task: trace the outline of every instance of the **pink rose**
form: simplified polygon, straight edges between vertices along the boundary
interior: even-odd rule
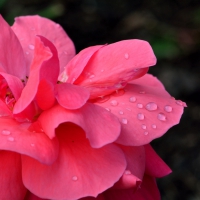
[[[30,200],[43,199],[63,200],[92,199],[107,200],[152,199],[156,200],[160,198],[158,189],[154,178],[165,176],[171,172],[168,166],[158,157],[149,144],[154,139],[160,137],[172,126],[178,123],[182,114],[185,103],[174,99],[166,92],[163,85],[152,75],[147,74],[148,68],[156,63],[156,58],[149,44],[141,40],[127,40],[108,45],[93,46],[85,49],[75,56],[75,52],[73,43],[61,27],[50,20],[37,16],[17,17],[14,24],[11,28],[0,16],[1,31],[0,36],[0,45],[1,49],[0,60],[0,150],[0,199]]]

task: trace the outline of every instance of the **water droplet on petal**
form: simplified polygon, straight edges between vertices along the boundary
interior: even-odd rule
[[[125,118],[122,118],[121,122],[124,124],[127,124],[128,122],[129,121]]]
[[[78,179],[78,177],[77,176],[73,176],[72,179],[73,181],[77,181]]]
[[[110,109],[108,108],[104,108],[108,111],[110,111]]]
[[[152,102],[150,102],[146,105],[146,109],[149,111],[152,111],[157,110],[157,106],[158,107],[156,103]]]
[[[152,128],[155,129],[158,127],[154,124],[152,124]]]
[[[138,93],[142,94],[145,94],[145,91],[141,91]]]
[[[29,49],[34,50],[35,46],[34,48],[34,45],[30,44],[29,47]]]
[[[145,130],[144,135],[148,135],[148,132],[146,131]]]
[[[88,77],[91,79],[95,77],[96,76],[93,74]]]
[[[119,114],[122,115],[125,113],[123,111],[119,111]]]
[[[143,104],[140,103],[138,104],[137,105],[138,108],[143,108]]]
[[[124,174],[126,175],[130,175],[132,173],[128,170],[125,170]]]
[[[4,135],[10,135],[12,133],[8,130],[2,130],[1,134],[2,133]]]
[[[128,59],[129,58],[129,54],[127,53],[124,54],[125,59]]]
[[[119,103],[115,100],[113,100],[109,103],[113,106],[117,106],[118,104]]]
[[[33,147],[36,145],[33,143],[29,144]]]
[[[144,114],[140,113],[138,113],[137,118],[140,120],[144,120]]]
[[[166,121],[166,117],[163,113],[159,113],[158,116],[157,116],[160,121]]]
[[[172,112],[172,107],[168,105],[167,104],[164,108],[165,111],[168,112]]]
[[[104,69],[102,69],[101,72],[104,72]]]
[[[29,53],[27,50],[26,54],[28,55]]]
[[[112,92],[112,96],[121,96],[125,93],[124,89],[119,89],[121,90],[116,90],[113,94]]]
[[[14,141],[14,137],[8,137],[8,141],[14,142],[12,141]]]
[[[147,128],[145,124],[142,124],[142,129],[146,130],[145,129]]]
[[[131,108],[126,108],[126,110],[131,111]]]
[[[130,97],[129,100],[132,104],[133,103],[136,101],[136,97],[132,96],[134,97]]]

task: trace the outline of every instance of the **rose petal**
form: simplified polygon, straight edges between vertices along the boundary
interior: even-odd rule
[[[10,27],[7,23],[2,17],[0,14],[0,25],[1,29],[0,40],[0,46],[2,50],[1,49],[0,58],[0,71],[6,73],[16,76],[21,79],[24,79],[27,74],[27,70],[26,68],[24,55],[23,50],[19,41],[14,33]]]
[[[121,93],[119,90],[118,94],[112,95],[108,101],[101,103],[97,103],[97,105],[110,109],[111,113],[115,114],[119,119],[122,125],[122,131],[117,141],[118,143],[126,145],[132,145],[136,146],[146,144],[154,139],[159,137],[163,135],[169,128],[176,124],[178,124],[180,119],[183,112],[183,107],[185,104],[170,97],[170,95],[164,90],[163,86],[159,87],[158,80],[154,77],[148,74],[142,77],[143,85],[138,85],[136,79],[136,84],[128,84],[124,89],[125,92]],[[155,83],[155,87],[151,86],[153,81]],[[147,85],[149,81],[151,84]]]
[[[2,200],[6,200],[10,199],[21,200],[23,199],[26,193],[26,189],[23,184],[22,182],[21,167],[21,158],[19,154],[13,152],[7,151],[0,151],[0,172],[1,170],[0,177],[0,199]]]
[[[65,199],[72,200],[87,196],[96,196],[111,186],[119,179],[126,167],[126,162],[122,151],[116,146],[112,144],[103,147],[99,149],[93,149],[86,138],[83,130],[77,126],[67,123],[60,125],[57,129],[57,133],[60,143],[60,151],[58,159],[50,166],[44,165],[31,158],[24,156],[22,161],[23,165],[22,171],[23,181],[27,188],[32,192],[41,198],[60,199]],[[34,171],[34,173],[30,172]]]
[[[11,119],[5,118],[0,118],[0,149],[5,150],[13,151],[30,156],[45,164],[50,164],[56,160],[58,153],[58,142],[56,138],[55,138],[51,140],[46,136],[46,134],[39,132],[31,132],[27,130],[27,126],[29,126],[29,124],[25,123],[21,124]]]
[[[140,77],[144,75],[148,70],[149,66],[155,65],[156,59],[151,47],[146,41],[138,40],[126,40],[108,45],[101,48],[94,54],[84,69],[84,70],[75,83],[76,84],[86,87],[90,89],[91,97],[92,98],[105,95],[111,92],[124,87],[127,83],[132,80]]]
[[[30,192],[27,192],[26,196],[24,200],[47,200],[49,199],[44,199],[36,196]]]
[[[16,114],[22,111],[29,105],[36,95],[38,88],[39,82],[44,79],[45,80],[51,82],[52,84],[56,84],[59,71],[58,60],[57,53],[55,48],[52,43],[43,37],[39,36],[35,38],[35,55],[31,68],[30,76],[26,85],[19,99],[16,103],[13,111],[15,115]]]
[[[36,15],[34,16],[27,16],[19,17],[15,18],[15,22],[12,27],[13,30],[19,39],[24,50],[26,57],[26,62],[28,67],[30,68],[31,62],[33,58],[34,53],[33,53],[35,38],[36,35],[40,35],[43,36],[52,42],[55,46],[58,51],[58,55],[60,63],[60,71],[64,71],[63,70],[66,65],[71,59],[75,54],[75,49],[73,43],[61,26],[48,19]]]
[[[87,102],[84,106],[79,109],[75,110],[69,110],[65,109],[58,105],[42,113],[38,119],[40,122],[46,134],[51,138],[55,137],[55,130],[61,123],[66,122],[71,122],[81,127],[85,131],[86,135],[89,140],[92,147],[97,148],[101,147],[112,142],[116,140],[120,133],[120,124],[117,118],[106,110],[96,105],[91,104]]]
[[[69,109],[77,109],[81,107],[86,103],[89,98],[90,95],[88,91],[84,88],[74,85],[67,83],[63,83],[61,84],[57,84],[55,88],[55,90],[56,98],[59,104],[63,107]]]
[[[150,144],[146,145],[145,146],[146,162],[146,168],[145,173],[151,176],[159,178],[167,175],[171,173],[172,172],[171,170],[166,164],[158,155],[153,149]]]

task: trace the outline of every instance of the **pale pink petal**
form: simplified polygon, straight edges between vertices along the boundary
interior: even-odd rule
[[[131,188],[135,190],[139,187],[142,181],[145,169],[145,154],[144,147],[142,146],[138,147],[124,146],[119,146],[123,151],[127,161],[127,167],[123,175],[120,179],[113,187],[115,189],[127,189]]]
[[[156,64],[156,58],[150,46],[146,41],[138,40],[125,40],[119,42],[108,45],[101,48],[93,55],[84,69],[84,70],[75,83],[76,84],[86,87],[90,89],[91,97],[92,98],[105,95],[124,87],[130,81],[140,77],[144,75],[148,71],[148,67]]]
[[[15,121],[11,119],[5,118],[0,118],[0,149],[2,150],[6,150],[13,151],[30,156],[36,159],[42,163],[49,164],[50,164],[56,160],[58,153],[58,142],[56,138],[50,140],[42,131],[38,132],[31,132],[27,130],[28,123],[18,123]]]
[[[123,152],[116,146],[112,144],[107,145],[99,149],[95,149],[91,147],[88,141],[85,137],[84,131],[80,127],[67,123],[66,123],[59,126],[56,131],[60,142],[60,150],[58,159],[51,165],[44,165],[29,157],[23,156],[22,163],[23,164],[22,173],[23,181],[26,187],[33,193],[41,198],[62,199],[72,200],[87,196],[97,196],[97,195],[113,185],[122,175],[126,167],[126,161]]]
[[[33,57],[34,53],[33,53],[35,38],[36,35],[40,35],[43,36],[52,42],[56,47],[58,51],[58,53],[60,64],[60,71],[64,71],[63,70],[65,66],[71,59],[75,54],[75,50],[74,45],[70,38],[69,37],[65,32],[61,26],[48,19],[36,15],[34,16],[24,16],[15,18],[15,22],[12,27],[13,30],[19,39],[24,50],[26,57],[26,62],[28,67],[30,67]]]
[[[74,82],[79,76],[82,72],[87,64],[91,58],[95,53],[97,51],[105,45],[97,45],[95,46],[89,47],[79,52],[67,65],[64,72],[60,75],[59,80],[62,82],[74,83]]]
[[[24,110],[31,102],[35,97],[38,89],[38,86],[41,80],[45,79],[47,81],[51,82],[52,84],[56,84],[58,75],[59,73],[59,68],[58,61],[57,52],[55,48],[52,43],[43,37],[39,36],[35,38],[35,54],[33,62],[31,66],[30,77],[29,75],[28,81],[19,99],[16,103],[13,111],[15,115],[16,114]]]
[[[137,145],[135,146],[146,144],[156,138],[160,137],[171,127],[179,123],[185,105],[186,104],[180,101],[177,101],[168,94],[164,89],[162,85],[157,82],[159,82],[156,78],[148,74],[142,77],[143,85],[135,84],[128,84],[122,91],[118,91],[118,93],[112,94],[109,100],[104,102],[97,102],[98,105],[109,109],[111,113],[115,114],[119,119],[122,125],[122,131],[117,141],[118,143],[126,145]],[[151,86],[153,81],[155,86]],[[150,85],[147,83],[150,82]]]
[[[158,189],[156,183],[155,179],[147,175],[145,175],[142,183],[141,188],[139,188],[135,193],[132,189],[122,190],[107,190],[107,191],[103,193],[106,200],[160,200],[160,194]]]
[[[0,198],[2,200],[22,200],[25,196],[26,192],[26,188],[24,186],[22,182],[21,165],[21,156],[18,154],[13,152],[7,151],[0,151]]]
[[[89,98],[90,94],[89,93],[85,88],[67,83],[60,83],[62,84],[57,84],[55,88],[55,96],[59,104],[63,107],[67,109],[77,109],[81,107],[86,103]]]
[[[156,177],[162,177],[167,175],[171,173],[172,172],[171,170],[166,164],[158,155],[153,149],[150,144],[146,145],[145,146],[146,162],[146,168],[145,173],[151,176]]]
[[[0,25],[1,29],[0,40],[1,53],[0,54],[0,71],[6,73],[16,76],[21,79],[24,79],[27,74],[26,68],[24,55],[23,50],[19,41],[14,33],[10,27],[7,23],[2,17],[0,14]]]
[[[53,107],[50,109],[42,113],[38,119],[40,122],[46,134],[51,138],[55,137],[55,129],[62,123],[67,122],[71,122],[81,127],[85,132],[86,136],[89,140],[92,147],[97,148],[101,147],[112,142],[116,140],[120,133],[120,128],[121,130],[120,124],[117,118],[105,109],[93,104],[87,103],[79,109],[75,110],[68,110],[58,105]]]

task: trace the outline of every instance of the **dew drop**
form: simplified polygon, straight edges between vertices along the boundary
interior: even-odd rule
[[[157,106],[158,107],[156,103],[152,102],[150,102],[146,105],[146,109],[149,111],[152,111],[157,110]]]
[[[148,132],[146,131],[145,130],[144,135],[148,135]]]
[[[158,127],[154,124],[152,124],[152,128],[155,129]]]
[[[96,76],[93,74],[88,77],[91,79],[95,77]]]
[[[33,143],[29,144],[33,147],[36,145]]]
[[[113,106],[117,106],[118,104],[119,103],[115,100],[113,100],[109,103]]]
[[[143,108],[143,104],[139,104],[141,103],[137,104],[138,109],[139,108]]]
[[[141,91],[138,93],[142,94],[145,94],[145,91]]]
[[[125,59],[129,59],[129,54],[127,53],[124,54]]]
[[[131,111],[131,108],[126,108],[126,110]]]
[[[109,108],[105,108],[106,110],[110,112],[110,109]]]
[[[34,45],[30,44],[29,47],[29,49],[34,50],[35,46],[34,48]]]
[[[112,96],[121,96],[125,93],[124,89],[119,89],[121,90],[116,90],[113,94],[112,92]]]
[[[166,117],[163,113],[159,113],[158,116],[157,116],[160,121],[166,121]]]
[[[102,69],[101,72],[104,72],[104,69]]]
[[[29,53],[27,50],[26,54],[28,55]]]
[[[8,137],[8,141],[14,142],[12,141],[14,141],[14,137]]]
[[[5,135],[10,135],[12,133],[8,130],[2,130],[2,134]]]
[[[126,175],[130,175],[132,173],[128,170],[125,170],[124,174]]]
[[[172,112],[172,107],[168,105],[167,104],[164,108],[165,111],[168,112]]]
[[[144,120],[144,114],[140,113],[138,113],[137,118],[140,120]]]
[[[119,111],[119,114],[122,115],[125,113],[123,111]]]
[[[125,118],[122,118],[121,122],[124,124],[127,124],[128,122],[129,121]]]
[[[146,130],[145,129],[147,128],[145,124],[142,124],[142,129]]]
[[[77,181],[78,179],[78,177],[77,176],[73,176],[72,179],[73,181]]]
[[[136,97],[133,96],[129,98],[129,101],[132,103],[136,102]]]

